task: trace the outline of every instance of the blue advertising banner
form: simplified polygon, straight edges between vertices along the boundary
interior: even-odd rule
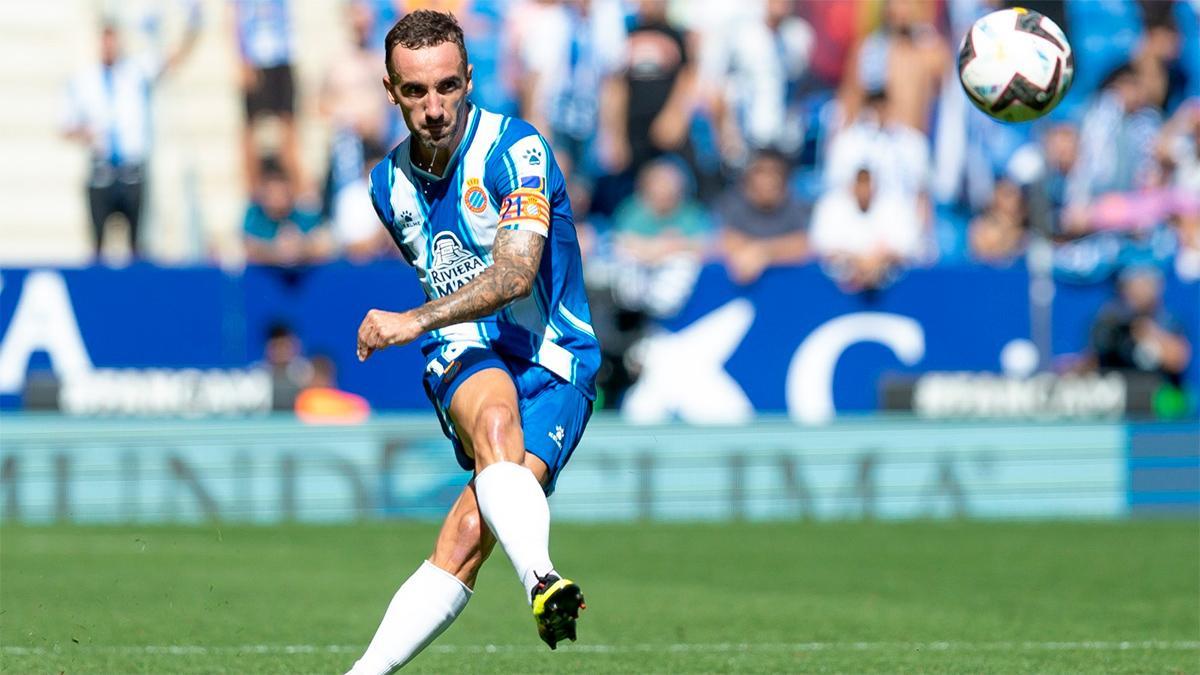
[[[329,356],[337,367],[340,387],[366,396],[374,407],[386,409],[423,408],[428,405],[418,379],[425,362],[416,346],[386,350],[360,365],[354,355],[357,326],[369,308],[406,309],[424,301],[411,271],[400,262],[362,266],[335,264],[298,270],[251,267],[236,275],[216,268],[160,268],[144,263],[120,269],[100,267],[60,270],[0,270],[0,407],[17,408],[29,371],[52,369],[60,379],[99,368],[229,369],[250,367],[263,360],[267,331],[276,324],[285,324],[299,336],[306,354]]]
[[[743,421],[756,412],[786,412],[803,421],[824,422],[836,413],[879,410],[879,378],[885,374],[967,370],[1025,374],[1036,364],[1028,273],[1020,267],[955,266],[910,270],[888,288],[874,293],[844,294],[815,265],[770,269],[751,287],[735,286],[718,264],[703,269],[691,299],[639,352],[643,365],[640,380],[626,398],[625,411],[635,420]],[[398,262],[358,266],[341,263],[301,270],[252,267],[236,273],[210,268],[159,268],[143,263],[124,268],[0,270],[0,407],[18,407],[31,371],[52,370],[60,380],[102,369],[247,369],[262,361],[268,329],[286,323],[299,337],[307,355],[326,355],[336,364],[339,387],[365,397],[375,409],[426,409],[427,403],[418,378],[424,362],[416,346],[386,350],[360,365],[353,354],[359,320],[373,307],[400,310],[420,304],[422,296],[411,271]],[[1056,284],[1051,326],[1053,353],[1066,355],[1083,349],[1097,309],[1113,295],[1111,282],[1090,285]],[[1166,307],[1187,327],[1192,345],[1200,345],[1200,285],[1167,278]],[[1194,358],[1186,379],[1195,387],[1200,383],[1200,366]]]
[[[1025,345],[1030,334],[1027,274],[1022,270],[967,267],[912,271],[888,288],[874,293],[845,294],[816,266],[771,269],[752,287],[738,287],[727,278],[723,267],[712,265],[703,270],[690,303],[666,326],[675,332],[662,336],[647,350],[642,377],[630,393],[627,410],[638,419],[655,420],[676,416],[698,422],[709,416],[736,421],[752,411],[788,411],[802,420],[824,421],[835,411],[869,411],[878,408],[877,380],[884,371],[917,372],[932,370],[1000,370],[1002,352],[1015,341]]]
[[[1126,497],[1126,426],[1121,424],[974,424],[901,420],[856,420],[813,429],[777,419],[724,427],[678,425],[633,426],[602,414],[595,417],[550,500],[556,519],[582,521],[695,521],[878,518],[1120,518],[1131,514]],[[307,426],[290,417],[230,420],[226,422],[166,420],[144,421],[9,415],[0,442],[0,519],[34,523],[191,522],[209,520],[268,523],[290,520],[324,522],[386,518],[437,519],[443,516],[471,476],[459,467],[434,415],[380,416],[365,424],[346,427]]]

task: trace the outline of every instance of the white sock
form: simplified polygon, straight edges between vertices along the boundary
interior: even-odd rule
[[[363,656],[357,661],[347,675],[383,675],[394,671],[407,663],[447,628],[463,610],[473,592],[455,576],[426,560],[396,592],[372,640]]]
[[[475,479],[476,494],[481,514],[508,556],[526,589],[526,600],[530,600],[529,593],[537,583],[537,577],[554,571],[548,551],[550,516],[548,504],[541,487],[531,471],[525,467],[511,462],[497,462],[482,470]]]

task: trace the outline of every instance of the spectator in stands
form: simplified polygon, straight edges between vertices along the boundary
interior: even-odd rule
[[[285,267],[317,262],[327,259],[332,249],[332,243],[327,228],[320,226],[318,215],[297,205],[291,184],[276,162],[269,159],[264,161],[260,173],[262,177],[254,198],[245,215],[243,227],[247,261],[251,263]]]
[[[1090,356],[1094,366],[1101,370],[1115,370],[1151,373],[1177,386],[1191,359],[1191,347],[1180,324],[1162,305],[1163,282],[1162,273],[1155,267],[1147,265],[1135,265],[1125,269],[1119,276],[1119,297],[1100,311],[1092,328],[1089,346]]]
[[[666,316],[675,312],[689,296],[700,267],[701,257],[710,229],[707,214],[688,194],[688,178],[676,160],[662,158],[648,163],[639,175],[637,192],[618,207],[613,224],[613,254],[616,269],[612,279],[614,295],[622,307],[655,316]]]
[[[264,349],[264,361],[262,366],[268,370],[272,383],[272,411],[291,411],[301,390],[311,380],[313,372],[312,365],[303,355],[303,347],[299,338],[288,324],[278,321],[268,327]]]
[[[233,0],[234,16],[240,65],[240,77],[245,107],[245,124],[242,135],[242,151],[250,190],[256,189],[261,178],[258,158],[262,154],[257,146],[255,135],[259,123],[267,118],[277,120],[281,134],[278,152],[294,191],[301,193],[308,189],[300,164],[295,113],[295,86],[292,65],[292,28],[287,0]]]
[[[926,199],[930,176],[930,146],[928,138],[915,128],[896,119],[895,108],[889,104],[890,95],[881,90],[868,95],[865,105],[851,125],[838,131],[831,142],[827,154],[825,168],[825,186],[830,189],[850,186],[856,179],[859,168],[867,166],[877,190],[899,194],[915,201]]]
[[[1046,129],[1037,143],[1028,144],[1015,153],[1008,164],[1007,171],[1009,178],[1024,188],[1030,230],[1044,237],[1059,239],[1065,236],[1061,223],[1062,210],[1066,202],[1066,188],[1068,177],[1076,165],[1079,154],[1079,138],[1077,129],[1072,125],[1061,122]]]
[[[371,42],[375,14],[367,0],[352,0],[346,6],[347,19],[351,30],[351,41],[334,57],[326,71],[318,99],[318,109],[332,126],[329,167],[325,188],[326,215],[332,215],[333,202],[344,187],[359,180],[364,168],[364,146],[368,144],[375,146],[386,145],[389,140],[389,103],[384,90],[380,85],[380,64],[383,58],[381,48]]]
[[[1158,111],[1150,105],[1150,93],[1146,82],[1132,67],[1122,66],[1109,76],[1101,92],[1085,114],[1080,135],[1079,159],[1068,178],[1066,209],[1064,213],[1064,228],[1068,233],[1077,234],[1088,230],[1087,206],[1094,198],[1107,193],[1126,192],[1146,186],[1155,176],[1153,156],[1154,142],[1162,121]]]
[[[1141,42],[1128,65],[1135,71],[1145,84],[1148,104],[1162,111],[1172,112],[1183,99],[1188,89],[1188,74],[1181,62],[1181,36],[1171,11],[1173,3],[1155,2],[1142,4],[1145,11],[1145,26]]]
[[[1013,181],[1001,180],[996,184],[991,205],[970,223],[968,230],[968,238],[971,257],[976,261],[994,265],[1006,265],[1024,253],[1026,234],[1025,208],[1021,189]]]
[[[936,8],[936,4],[914,0],[886,0],[883,25],[860,42],[847,61],[839,97],[846,122],[852,122],[872,94],[885,92],[889,119],[924,133],[928,131],[934,102],[943,76],[950,64],[950,51],[944,39],[933,26],[931,13]]]
[[[1164,174],[1163,184],[1192,195],[1200,195],[1200,98],[1193,98],[1184,102],[1163,128],[1156,146],[1156,153]]]
[[[311,378],[295,398],[294,409],[297,416],[302,422],[313,424],[354,424],[362,422],[369,416],[370,410],[369,404],[363,397],[338,389],[336,381],[336,367],[332,359],[326,355],[318,354],[311,358]]]
[[[146,165],[152,150],[151,98],[149,94],[162,78],[184,61],[194,45],[199,34],[201,17],[198,3],[189,4],[186,32],[180,43],[164,58],[148,55],[129,56],[122,53],[120,34],[115,23],[107,22],[100,29],[100,62],[78,74],[69,85],[63,132],[66,137],[86,145],[91,153],[87,190],[95,253],[100,257],[110,216],[121,214],[127,222],[129,248],[134,258],[140,254],[139,230],[141,210],[146,183]]]
[[[855,0],[824,0],[820,2],[799,2],[798,11],[814,29],[816,43],[811,55],[811,70],[815,81],[824,88],[835,89],[843,79],[849,55],[859,40],[859,17],[864,4]]]
[[[1178,276],[1186,280],[1200,280],[1200,98],[1192,98],[1184,102],[1164,127],[1156,148],[1164,176],[1163,181],[1174,202],[1169,222],[1176,240],[1175,269]]]
[[[604,149],[602,153],[610,170],[636,176],[648,162],[666,153],[675,153],[691,158],[689,135],[693,112],[695,84],[695,63],[686,36],[667,21],[667,3],[657,0],[641,0],[635,22],[628,35],[624,76],[601,99]]]
[[[364,144],[365,160],[356,179],[346,184],[334,195],[332,211],[332,238],[338,254],[355,263],[366,263],[377,259],[394,257],[397,250],[387,230],[382,224],[373,206],[369,191],[369,176],[372,169],[387,153],[386,148],[373,143]]]
[[[577,169],[587,173],[589,160],[586,151],[595,139],[599,125],[600,103],[605,93],[615,87],[621,75],[625,50],[625,28],[619,4],[614,0],[589,0],[582,2],[545,2],[529,4],[510,15],[510,39],[516,46],[520,74],[518,78],[522,116],[546,135],[554,146],[556,155],[568,157]]]
[[[771,147],[781,151],[791,158],[797,156],[804,140],[805,122],[801,98],[801,88],[816,39],[812,27],[803,19],[792,14],[795,0],[767,0],[763,17],[748,21],[724,44],[723,65],[718,70],[724,77],[713,103],[723,159],[730,166],[743,167],[754,149]]]
[[[1175,273],[1182,280],[1190,282],[1200,281],[1200,204],[1192,203],[1191,208],[1183,209],[1172,217],[1171,222],[1177,243],[1177,249],[1175,253]],[[1195,199],[1200,200],[1200,196]]]
[[[750,284],[757,280],[768,266],[798,263],[808,257],[809,249],[806,231],[810,208],[790,192],[788,185],[789,163],[786,156],[776,150],[764,149],[757,152],[749,162],[738,185],[723,195],[715,207],[720,229],[718,248],[732,279],[739,284]]]
[[[830,189],[816,204],[810,232],[810,243],[826,270],[842,287],[851,292],[876,289],[889,284],[900,267],[915,260],[920,253],[921,241],[921,227],[913,204],[895,192],[876,188],[871,170],[865,166],[856,171],[853,186]]]

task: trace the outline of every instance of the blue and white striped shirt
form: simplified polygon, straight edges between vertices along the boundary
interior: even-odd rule
[[[441,178],[431,175],[411,163],[410,138],[400,143],[370,174],[370,192],[376,211],[431,300],[455,292],[493,263],[492,248],[498,228],[533,231],[548,237],[532,293],[488,317],[430,332],[421,346],[428,359],[447,347],[479,346],[544,367],[593,398],[600,356],[585,292],[580,251],[563,176],[547,143],[528,122],[469,106],[466,132]]]

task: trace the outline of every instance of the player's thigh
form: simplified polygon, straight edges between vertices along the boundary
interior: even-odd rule
[[[486,368],[470,375],[454,392],[449,408],[450,418],[467,454],[474,459],[477,471],[499,461],[522,463],[525,455],[517,390],[510,374],[500,368]]]

